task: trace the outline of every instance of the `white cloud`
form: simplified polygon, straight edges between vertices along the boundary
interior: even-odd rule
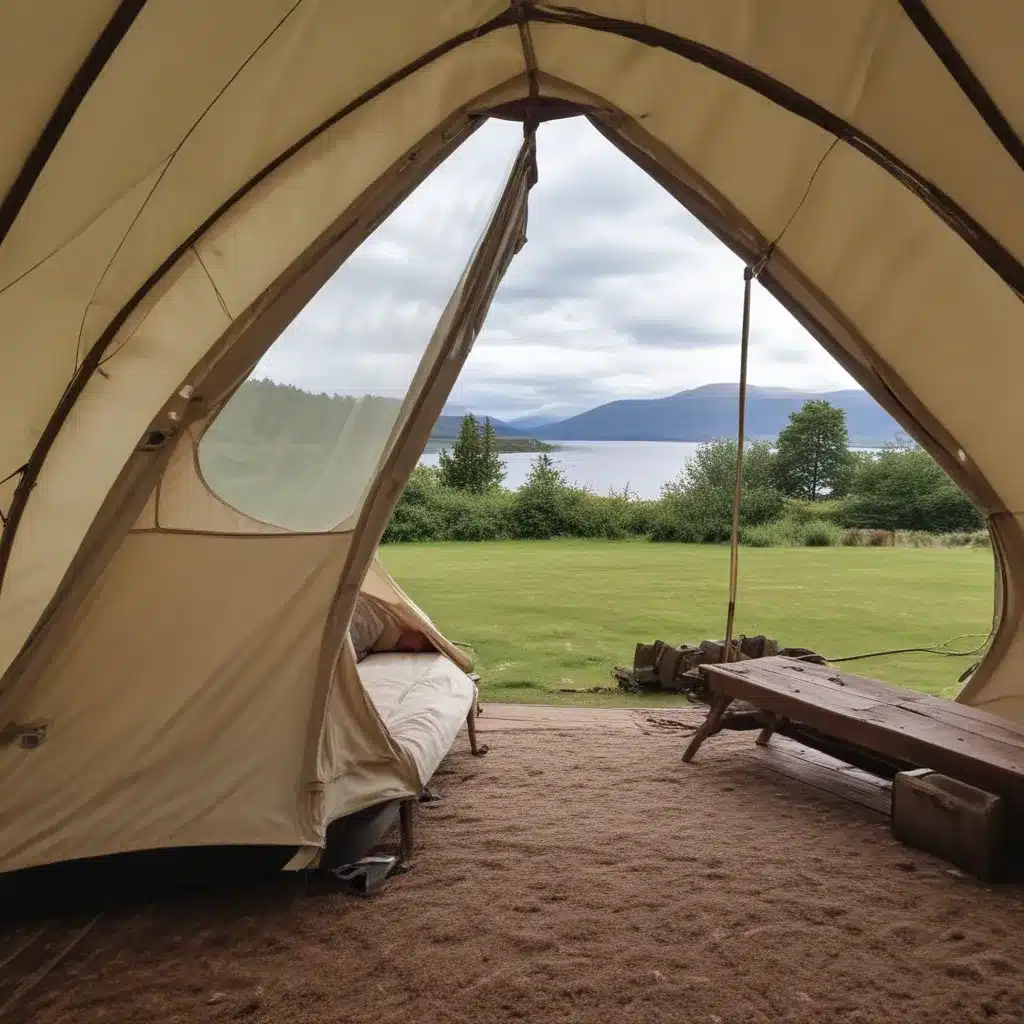
[[[713,382],[737,380],[743,265],[678,203],[580,119],[542,125],[538,138],[540,178],[531,195],[528,243],[514,261],[452,397],[452,403],[503,418],[538,411],[567,414],[618,398],[659,396]],[[426,181],[324,287],[266,356],[257,372],[316,391],[402,393],[492,208],[521,139],[520,125],[490,121]],[[853,385],[851,379],[769,294],[757,285],[753,301],[750,370],[751,383],[825,390]]]

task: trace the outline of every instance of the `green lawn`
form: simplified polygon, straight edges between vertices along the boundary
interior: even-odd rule
[[[604,704],[677,703],[679,698],[564,694],[558,688],[612,685],[611,667],[631,664],[635,642],[661,639],[674,644],[720,637],[724,634],[728,549],[718,546],[653,544],[645,541],[562,541],[388,545],[381,551],[382,562],[449,638],[473,647],[484,699],[527,702]],[[809,647],[833,657],[892,648],[940,643],[958,634],[987,632],[991,622],[994,580],[992,554],[986,549],[771,548],[741,550],[737,632],[775,636],[786,645]],[[950,697],[958,690],[957,678],[972,660],[919,654],[857,662],[849,670]],[[980,638],[961,641],[965,650],[980,644]]]

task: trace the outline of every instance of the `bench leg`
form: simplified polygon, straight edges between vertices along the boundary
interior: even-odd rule
[[[410,868],[414,850],[414,815],[415,799],[406,799],[401,801],[399,808],[400,832],[399,863],[403,869]]]
[[[732,702],[733,698],[725,695],[720,695],[715,697],[707,717],[694,734],[683,755],[683,762],[690,762],[705,739],[719,730],[722,718],[727,708]]]
[[[779,720],[777,716],[773,714],[768,714],[768,722],[761,730],[756,740],[756,744],[763,747],[767,745],[770,739],[776,730]]]
[[[475,720],[477,712],[475,700],[467,716],[467,727],[469,735],[470,747],[473,756],[482,756],[488,752],[489,747],[485,744],[478,744],[476,731]]]

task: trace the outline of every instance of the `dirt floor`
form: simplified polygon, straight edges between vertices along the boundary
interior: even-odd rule
[[[1024,1021],[1024,888],[983,886],[894,841],[882,816],[771,772],[755,756],[751,732],[710,739],[691,766],[680,762],[688,714],[491,708],[481,720],[491,752],[481,760],[470,757],[464,734],[434,780],[445,801],[419,812],[416,866],[371,900],[288,882],[103,914],[74,950],[5,1019],[59,1021],[433,1022],[703,1022],[715,1024],[779,1021],[902,1022]]]

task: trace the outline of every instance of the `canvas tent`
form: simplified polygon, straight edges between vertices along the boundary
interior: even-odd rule
[[[235,843],[290,844],[314,857],[330,819],[384,792],[409,792],[415,766],[368,703],[344,636],[360,586],[376,590],[413,619],[424,620],[374,563],[374,547],[521,234],[532,153],[524,148],[492,223],[429,346],[392,430],[343,521],[325,533],[261,529],[202,489],[191,453],[204,425],[297,312],[373,227],[488,115],[534,122],[582,113],[751,265],[766,259],[759,280],[923,443],[987,513],[998,557],[997,628],[987,658],[958,699],[1024,722],[1024,481],[1014,457],[1024,418],[1019,392],[1024,373],[1024,81],[1019,62],[1024,10],[1010,0],[968,5],[949,0],[583,0],[575,6],[500,0],[385,0],[369,5],[310,0],[18,0],[0,9],[0,430],[0,716],[7,741],[0,749],[0,870],[133,848]],[[17,729],[47,723],[46,743],[21,745]],[[461,655],[436,636],[453,665]]]

